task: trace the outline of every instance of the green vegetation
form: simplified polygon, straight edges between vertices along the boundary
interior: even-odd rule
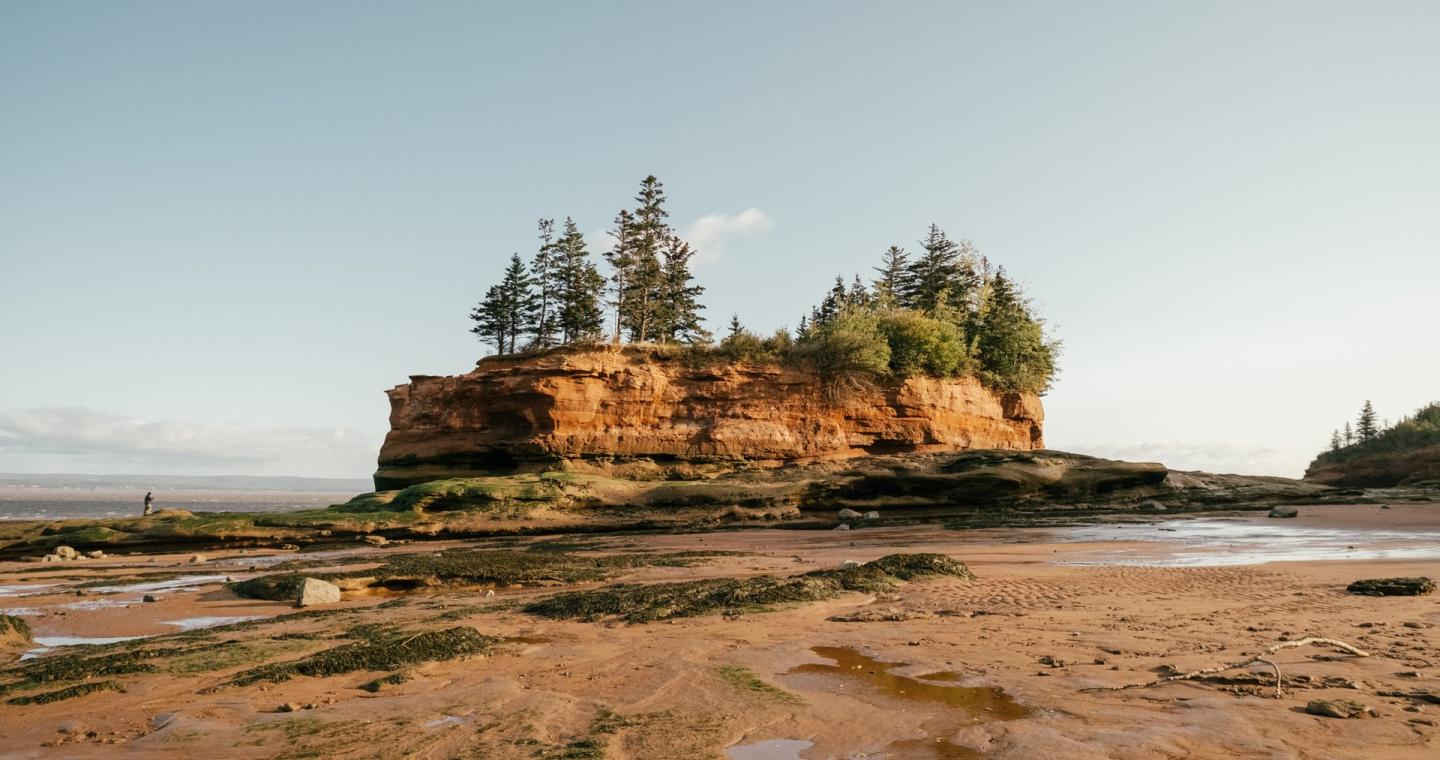
[[[603,254],[612,271],[607,279],[591,264],[583,236],[569,218],[557,239],[552,219],[540,219],[540,247],[528,268],[517,253],[471,315],[473,332],[503,355],[573,343],[593,343],[602,340],[604,302],[614,308],[609,337],[612,343],[690,345],[705,355],[737,361],[808,361],[840,391],[882,376],[975,376],[999,391],[1045,392],[1056,374],[1059,342],[1050,338],[1016,282],[996,268],[968,241],[955,242],[932,223],[915,258],[897,245],[884,251],[878,277],[868,287],[857,275],[849,285],[840,277],[823,301],[801,320],[794,338],[785,328],[766,338],[747,331],[734,315],[727,335],[715,346],[700,321],[702,287],[694,283],[689,264],[695,253],[668,222],[663,185],[652,175],[642,181],[634,210],[622,210],[615,219],[612,250]]]
[[[27,622],[22,618],[15,616],[0,614],[0,645],[11,644],[24,644],[32,641],[32,632]]]
[[[403,671],[398,671],[388,675],[377,678],[363,684],[358,688],[371,693],[377,693],[386,687],[408,682],[411,678],[409,674]]]
[[[120,683],[112,680],[82,683],[50,692],[14,697],[7,700],[8,704],[17,705],[46,704],[82,696],[101,691],[124,691]]]
[[[294,600],[305,577],[331,581],[346,579],[366,579],[369,586],[399,589],[436,586],[529,585],[550,582],[572,583],[603,578],[621,570],[645,566],[686,566],[714,553],[686,552],[661,555],[640,554],[585,557],[553,551],[529,551],[452,549],[437,553],[388,555],[379,567],[338,572],[306,574],[292,573],[266,575],[230,584],[230,588],[240,597],[284,601]]]
[[[878,592],[892,589],[901,581],[940,575],[971,579],[972,575],[964,565],[940,554],[895,554],[855,567],[819,571],[788,577],[763,575],[744,578],[726,578],[658,584],[621,584],[602,589],[565,592],[525,605],[523,611],[549,618],[593,621],[611,616],[630,623],[638,623],[723,612],[729,614],[763,611],[776,604],[809,602],[832,598],[846,591]]]
[[[751,692],[789,704],[800,705],[805,704],[804,699],[790,692],[775,686],[761,679],[752,671],[741,666],[725,665],[716,668],[717,674],[728,683],[740,690]]]
[[[315,653],[294,661],[265,665],[241,672],[232,679],[231,685],[242,686],[262,681],[283,682],[300,675],[320,677],[362,671],[377,671],[392,670],[425,662],[444,661],[486,652],[500,642],[499,638],[481,634],[473,628],[459,626],[439,631],[428,631],[412,634],[392,632]]]
[[[1440,446],[1440,402],[1432,402],[1392,425],[1378,422],[1371,402],[1366,400],[1354,427],[1348,422],[1332,434],[1330,448],[1317,457],[1316,464],[1342,462],[1370,455],[1409,450],[1432,446]]]

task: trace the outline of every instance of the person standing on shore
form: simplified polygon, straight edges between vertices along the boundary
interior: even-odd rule
[[[152,514],[153,492],[147,492],[144,498],[144,506],[143,515],[147,516]]]

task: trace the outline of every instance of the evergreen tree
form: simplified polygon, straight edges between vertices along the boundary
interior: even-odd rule
[[[612,305],[615,311],[614,327],[612,340],[616,344],[620,343],[625,316],[628,312],[628,301],[629,285],[635,266],[635,258],[633,244],[633,217],[627,209],[621,209],[614,220],[615,229],[610,233],[615,241],[612,250],[603,254],[611,267],[611,281]]]
[[[532,347],[545,348],[554,345],[556,328],[554,312],[555,295],[554,286],[555,281],[554,272],[557,256],[553,240],[554,220],[541,218],[538,222],[538,235],[541,243],[531,265],[532,279],[537,290],[538,304],[533,330]]]
[[[599,336],[603,327],[603,315],[601,303],[605,281],[591,261],[584,238],[571,218],[567,217],[560,238],[554,243],[551,263],[552,289],[555,299],[554,323],[565,343],[583,340],[591,340]]]
[[[882,255],[882,265],[873,269],[880,275],[873,281],[873,291],[876,302],[883,308],[913,308],[915,295],[909,254],[897,246],[890,246]]]
[[[1344,445],[1347,447],[1353,445],[1355,441],[1355,438],[1351,424],[1347,421],[1344,426],[1343,431],[1343,435]]]
[[[1379,432],[1376,423],[1376,414],[1370,400],[1366,400],[1358,417],[1356,432],[1361,443],[1367,443],[1374,439]]]
[[[977,270],[978,258],[972,245],[967,242],[963,245],[953,242],[936,224],[931,224],[926,237],[921,243],[923,253],[910,264],[909,270],[913,291],[910,306],[933,314],[947,304],[958,314],[966,315],[977,307],[976,298],[981,278]]]
[[[695,283],[688,264],[694,255],[694,249],[677,235],[672,234],[663,243],[661,269],[661,287],[655,310],[655,336],[665,342],[683,341],[692,343],[709,341],[710,335],[701,325],[700,311],[704,307],[697,301],[705,289]]]
[[[982,369],[992,386],[1005,390],[1042,392],[1048,388],[1054,373],[1057,344],[1045,338],[1042,323],[1033,316],[1020,290],[1005,274],[1002,267],[996,273],[988,290],[975,341]]]
[[[845,295],[845,303],[848,307],[859,308],[864,308],[870,306],[872,299],[865,285],[857,273]]]
[[[1330,441],[1330,452],[1338,452],[1342,447],[1342,441],[1339,429],[1337,429],[1332,432],[1332,435]]]
[[[733,340],[744,333],[744,328],[738,317],[738,313],[733,313],[727,329],[727,339]]]
[[[668,239],[672,234],[666,220],[668,213],[664,208],[665,197],[662,184],[653,174],[643,180],[636,198],[637,206],[630,226],[633,262],[625,284],[624,307],[621,320],[632,342],[645,342],[656,337],[656,315],[666,283],[666,273],[661,258]]]
[[[501,282],[489,288],[484,299],[471,313],[471,319],[477,324],[470,330],[483,340],[496,346],[497,354],[515,353],[519,336],[534,330],[534,319],[538,311],[538,298],[533,287],[534,283],[518,254],[512,254],[510,263],[505,271]]]
[[[832,321],[844,308],[848,304],[849,295],[843,276],[837,275],[831,289],[822,300],[819,306],[812,310],[810,324],[812,328],[822,326]]]

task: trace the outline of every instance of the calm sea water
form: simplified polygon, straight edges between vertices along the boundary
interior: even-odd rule
[[[137,516],[142,513],[144,491],[120,491],[108,490],[86,491],[67,489],[25,489],[0,487],[0,520],[67,519]],[[155,492],[154,509],[168,508],[216,512],[265,512],[315,509],[348,501],[357,491],[318,492],[251,491],[209,491]]]

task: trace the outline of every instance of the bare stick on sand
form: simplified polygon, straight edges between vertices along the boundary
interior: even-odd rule
[[[1308,637],[1299,640],[1283,642],[1272,646],[1255,655],[1235,663],[1207,668],[1161,678],[1150,682],[1112,687],[1096,687],[1081,690],[1087,692],[1121,690],[1152,687],[1183,680],[1188,680],[1229,670],[1246,667],[1257,662],[1268,664],[1275,670],[1276,680],[1276,699],[1283,695],[1283,682],[1280,667],[1266,656],[1284,649],[1309,645],[1327,646],[1336,648],[1358,657],[1369,657],[1368,653],[1349,644],[1335,639],[1316,637]]]

